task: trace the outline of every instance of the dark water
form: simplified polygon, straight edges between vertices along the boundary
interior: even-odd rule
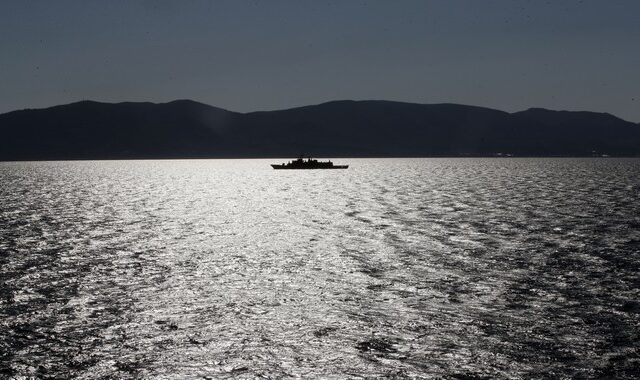
[[[274,171],[262,160],[0,163],[0,377],[117,378],[361,378],[372,377],[475,379],[487,378],[634,378],[640,371],[640,159],[401,159],[393,160],[335,160],[352,165],[347,171]]]

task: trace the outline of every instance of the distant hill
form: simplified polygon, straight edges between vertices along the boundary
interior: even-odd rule
[[[172,158],[239,157],[292,157],[302,153],[318,156],[491,156],[502,154],[521,156],[586,156],[607,154],[613,156],[640,156],[640,125],[628,122],[606,113],[555,111],[535,108],[520,112],[511,113],[480,107],[452,104],[419,104],[385,101],[335,101],[316,105],[276,111],[244,113],[236,113],[189,100],[180,100],[167,103],[105,103],[85,101],[43,109],[29,109],[0,114],[0,160]]]

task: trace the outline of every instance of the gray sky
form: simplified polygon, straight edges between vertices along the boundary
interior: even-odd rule
[[[272,110],[339,99],[382,99],[424,103],[454,102],[517,111],[532,107],[609,112],[631,121],[640,122],[640,0],[564,1],[469,0],[309,1],[187,1],[45,1],[3,0],[0,4],[0,112],[24,108],[38,108],[86,99],[105,101],[165,101],[188,98],[235,111]]]

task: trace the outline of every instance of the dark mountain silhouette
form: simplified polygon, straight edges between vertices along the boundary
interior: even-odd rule
[[[269,157],[296,156],[303,153],[321,156],[491,156],[499,153],[520,156],[585,156],[605,154],[616,156],[640,156],[640,126],[605,113],[554,111],[536,108],[511,114],[506,112],[480,107],[452,104],[419,104],[385,101],[339,101],[278,111],[238,113],[187,100],[179,100],[167,103],[120,103],[114,104],[85,101],[43,109],[29,109],[0,114],[0,160],[85,159],[237,157]]]

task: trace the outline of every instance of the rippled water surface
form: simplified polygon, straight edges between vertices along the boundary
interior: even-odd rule
[[[350,169],[330,171],[273,171],[266,160],[220,160],[0,163],[0,377],[119,378],[366,378],[371,377],[467,379],[486,378],[635,378],[640,369],[640,159],[349,159]]]

